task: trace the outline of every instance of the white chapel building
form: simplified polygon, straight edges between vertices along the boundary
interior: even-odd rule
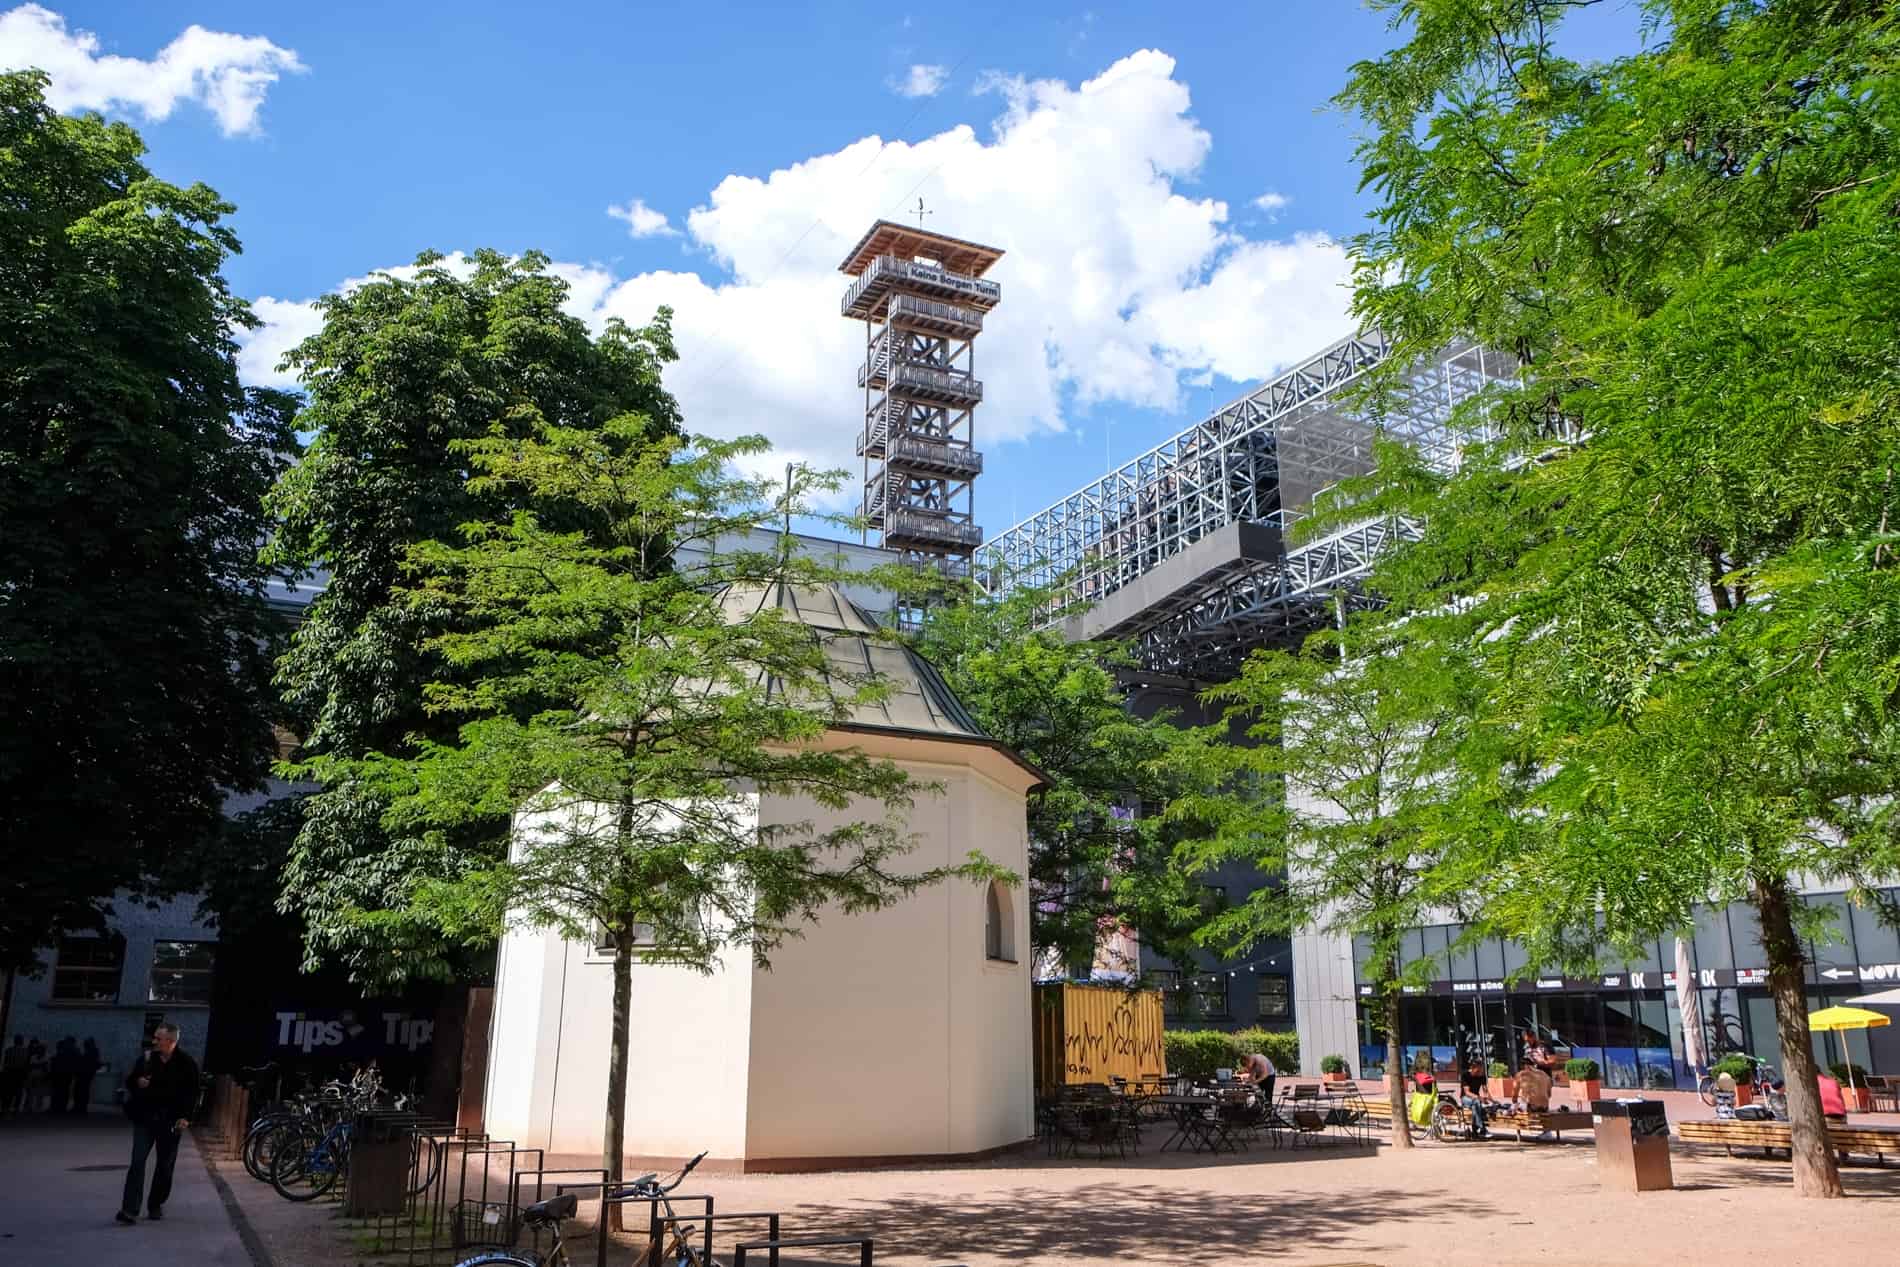
[[[972,1159],[1019,1145],[1034,1135],[1028,909],[1023,889],[952,880],[922,890],[883,910],[848,916],[835,910],[773,952],[770,970],[756,969],[744,947],[731,951],[711,976],[674,966],[634,964],[626,1139],[631,1158],[678,1159],[708,1150],[709,1160],[746,1170],[809,1169],[906,1161]],[[929,662],[877,633],[874,622],[837,587],[776,591],[778,606],[827,638],[829,655],[880,673],[892,694],[828,733],[826,742],[890,760],[943,791],[918,797],[910,814],[915,843],[906,869],[958,864],[975,850],[1022,877],[1028,873],[1025,797],[1041,781],[1038,771],[984,733]],[[611,1002],[611,957],[546,930],[518,929],[506,934],[499,953],[485,1100],[486,1129],[492,1137],[556,1154],[598,1154],[602,1140]],[[758,820],[836,825],[840,818],[803,798],[755,797]]]

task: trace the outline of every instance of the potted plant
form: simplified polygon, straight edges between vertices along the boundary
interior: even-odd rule
[[[1710,1067],[1711,1077],[1718,1077],[1726,1072],[1735,1082],[1735,1104],[1739,1106],[1752,1103],[1752,1081],[1755,1065],[1747,1057],[1739,1054],[1733,1054],[1723,1057]]]
[[[1867,1112],[1871,1110],[1871,1091],[1867,1084],[1867,1072],[1863,1067],[1845,1062],[1830,1065],[1830,1071],[1841,1088],[1844,1102],[1849,1112]]]
[[[1510,1071],[1509,1066],[1501,1061],[1492,1061],[1487,1068],[1488,1090],[1493,1100],[1510,1101],[1515,1100],[1516,1082]]]
[[[1346,1061],[1343,1056],[1336,1054],[1328,1054],[1321,1059],[1320,1068],[1323,1080],[1329,1083],[1340,1083],[1348,1080],[1350,1071]]]
[[[1597,1062],[1591,1059],[1573,1057],[1565,1062],[1564,1069],[1573,1094],[1580,1105],[1586,1107],[1600,1096],[1601,1086],[1600,1082],[1601,1072]]]

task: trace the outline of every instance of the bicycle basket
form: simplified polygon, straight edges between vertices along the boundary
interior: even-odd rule
[[[517,1237],[517,1211],[510,1203],[465,1201],[451,1207],[450,1220],[453,1249],[485,1247],[513,1247]]]

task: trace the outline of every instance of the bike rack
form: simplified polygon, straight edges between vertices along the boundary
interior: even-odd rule
[[[778,1250],[790,1248],[855,1247],[859,1248],[859,1267],[873,1267],[873,1240],[869,1238],[847,1238],[805,1237],[736,1244],[732,1267],[745,1267],[747,1252],[766,1251],[770,1257],[769,1261],[776,1262]]]

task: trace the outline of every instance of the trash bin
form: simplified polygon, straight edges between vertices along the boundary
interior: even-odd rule
[[[409,1188],[411,1162],[414,1154],[413,1135],[419,1118],[414,1113],[373,1110],[359,1113],[352,1128],[347,1192],[345,1196],[345,1213],[353,1218],[397,1214],[403,1209]]]
[[[1595,1136],[1597,1164],[1601,1186],[1609,1191],[1640,1192],[1673,1188],[1666,1109],[1662,1102],[1639,1099],[1593,1100],[1591,1107]]]

